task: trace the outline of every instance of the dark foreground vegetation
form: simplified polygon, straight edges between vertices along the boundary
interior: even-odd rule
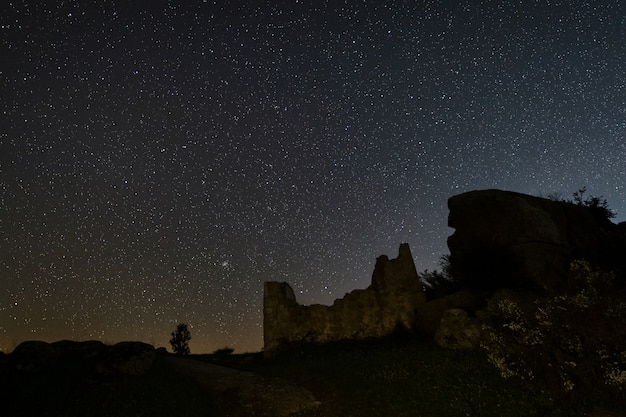
[[[161,356],[157,356],[152,368],[144,375],[124,375],[106,376],[93,374],[82,367],[66,366],[33,373],[6,369],[0,372],[0,416],[7,417],[127,417],[131,416],[170,417],[177,416],[200,417],[219,416],[212,397],[192,380],[175,373]]]
[[[196,359],[290,380],[311,390],[322,404],[316,409],[299,414],[300,417],[317,416],[347,417],[388,416],[450,417],[467,416],[477,417],[514,416],[583,416],[594,406],[592,398],[579,402],[558,403],[539,387],[519,380],[503,379],[481,351],[457,351],[441,349],[431,341],[406,338],[400,340],[392,339],[341,342],[319,346],[305,346],[284,352],[273,358],[265,359],[260,355],[233,355],[229,356],[195,355]]]
[[[588,414],[600,404],[600,400],[588,397],[566,402],[554,400],[541,386],[514,378],[504,379],[482,351],[458,351],[441,349],[434,342],[409,336],[362,341],[347,341],[318,346],[311,345],[292,348],[271,358],[264,358],[262,353],[242,354],[218,353],[210,355],[189,355],[189,359],[206,362],[286,380],[310,390],[321,404],[315,408],[299,413],[296,417],[353,417],[417,416],[421,417],[570,416],[614,417],[622,414],[599,413]],[[160,352],[151,369],[144,375],[127,375],[107,376],[91,374],[80,368],[69,366],[33,373],[3,369],[0,385],[1,416],[22,416],[148,416],[155,417],[190,416],[247,416],[223,405],[230,403],[221,396],[239,397],[235,392],[214,394],[191,377],[175,372],[167,358],[175,356]]]

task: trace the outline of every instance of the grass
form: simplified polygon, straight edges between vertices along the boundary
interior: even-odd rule
[[[407,338],[340,342],[318,346],[311,345],[294,348],[268,360],[261,353],[237,355],[190,355],[191,358],[289,380],[312,391],[321,404],[317,409],[302,413],[296,417],[403,417],[437,417],[554,416],[583,417],[586,410],[580,405],[557,404],[537,387],[525,385],[521,381],[503,380],[481,351],[461,351],[443,350],[430,341]],[[158,355],[154,367],[146,375],[107,377],[86,374],[84,369],[63,368],[33,375],[12,372],[8,375],[0,375],[0,415],[4,417],[23,416],[92,416],[96,417],[163,416],[215,417],[225,414],[218,411],[223,399],[213,398],[193,380],[176,373]]]
[[[504,380],[488,362],[482,352],[444,350],[427,341],[382,339],[362,342],[342,342],[319,346],[304,346],[265,360],[259,355],[233,355],[229,357],[200,356],[196,358],[290,380],[311,390],[322,403],[318,410],[302,414],[301,417],[318,416],[348,417],[389,416],[449,417],[470,416],[474,417],[515,416],[585,416],[582,406],[557,405],[542,390],[511,380]]]

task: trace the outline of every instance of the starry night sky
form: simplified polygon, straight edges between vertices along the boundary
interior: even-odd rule
[[[619,222],[626,219],[626,3],[619,1],[358,1],[15,1],[0,5],[0,349],[8,350],[21,340],[99,339],[108,342],[140,340],[169,348],[169,334],[179,322],[190,323],[192,353],[210,352],[225,346],[252,352],[262,347],[262,281],[289,281],[301,303],[328,303],[354,289],[368,286],[377,255],[396,256],[400,242],[410,243],[418,271],[435,268],[440,256],[447,253],[447,198],[472,189],[501,188],[535,195],[557,193],[568,199],[581,186],[607,199]]]

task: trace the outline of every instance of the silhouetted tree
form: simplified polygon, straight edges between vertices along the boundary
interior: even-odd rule
[[[181,323],[177,325],[177,326],[175,331],[171,333],[172,338],[170,339],[170,343],[172,347],[173,352],[178,355],[186,355],[190,354],[189,341],[191,337],[187,324]]]
[[[608,221],[612,218],[616,217],[616,213],[610,209],[609,209],[607,200],[602,197],[590,196],[583,198],[586,191],[586,187],[584,187],[573,193],[573,199],[572,203],[588,208],[596,220],[602,223]]]
[[[458,291],[462,289],[462,284],[455,272],[450,261],[450,255],[443,255],[439,261],[439,265],[442,271],[436,270],[432,271],[426,270],[418,275],[423,285],[425,294],[428,300],[434,299],[448,295]]]
[[[584,195],[587,191],[586,187],[582,187],[582,188],[573,193],[573,199],[569,199],[563,198],[561,194],[557,192],[551,193],[545,196],[539,193],[539,196],[553,201],[573,204],[587,208],[598,222],[604,223],[615,217],[617,213],[609,208],[607,200],[601,196],[589,196],[585,197]]]

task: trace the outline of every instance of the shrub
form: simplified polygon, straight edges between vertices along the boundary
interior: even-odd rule
[[[573,193],[573,200],[567,200],[571,203],[588,208],[593,216],[600,223],[608,222],[612,218],[616,217],[616,214],[613,210],[609,209],[607,200],[600,196],[590,196],[583,198],[586,191],[586,187],[584,187]]]
[[[604,397],[623,398],[626,394],[626,306],[623,295],[613,293],[615,274],[593,269],[586,261],[574,261],[571,266],[571,292],[547,298],[540,298],[530,295],[495,296],[488,304],[483,326],[483,340],[481,345],[486,351],[490,360],[504,378],[515,377],[544,384],[560,398],[572,398],[577,394],[599,394]]]
[[[218,349],[213,352],[213,355],[224,356],[226,356],[231,354],[234,352],[234,348],[230,347],[225,347]]]

